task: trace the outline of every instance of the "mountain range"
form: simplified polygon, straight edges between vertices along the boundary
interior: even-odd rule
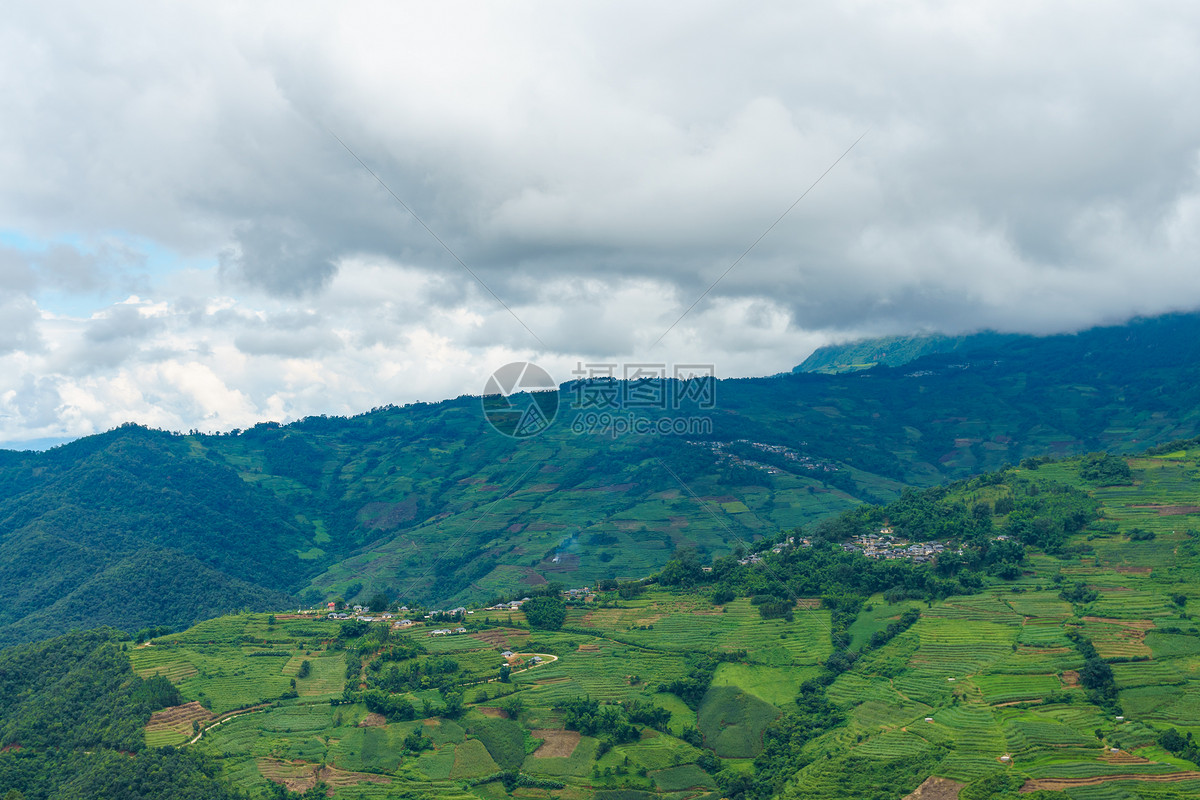
[[[549,581],[582,586],[607,578],[639,578],[659,568],[684,545],[715,556],[779,531],[810,524],[863,502],[891,501],[907,487],[924,487],[1045,455],[1061,456],[1100,450],[1127,452],[1200,433],[1200,314],[1179,314],[1052,337],[983,335],[906,361],[833,374],[804,371],[774,377],[718,380],[711,408],[687,411],[705,424],[684,435],[639,435],[601,430],[579,433],[582,410],[572,408],[572,386],[563,386],[558,419],[540,436],[514,440],[490,428],[478,397],[379,408],[351,418],[311,417],[286,425],[270,422],[222,435],[157,431],[131,424],[42,452],[0,451],[0,588],[10,600],[0,612],[0,643],[34,640],[78,627],[106,624],[127,630],[163,624],[179,627],[233,610],[368,597],[375,593],[433,606],[516,595]],[[670,408],[621,409],[630,418],[671,421]]]

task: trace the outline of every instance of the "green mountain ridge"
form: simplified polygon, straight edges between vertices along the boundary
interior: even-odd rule
[[[490,430],[476,397],[379,409],[351,418],[314,417],[284,426],[267,422],[233,435],[182,435],[127,426],[41,453],[0,451],[0,586],[12,600],[0,614],[0,642],[39,638],[76,627],[89,607],[109,609],[111,623],[132,630],[154,623],[177,627],[238,608],[274,608],[282,594],[311,604],[335,596],[364,599],[380,591],[409,602],[443,606],[523,594],[549,580],[575,586],[642,577],[662,567],[680,546],[713,556],[856,506],[896,498],[900,492],[1003,467],[1029,457],[1107,450],[1125,452],[1200,433],[1200,315],[1175,315],[1067,336],[1020,338],[969,352],[927,355],[907,364],[836,375],[804,374],[719,381],[714,409],[685,412],[708,419],[712,432],[689,437],[575,432],[570,388],[564,386],[559,420],[542,435],[518,442]],[[118,577],[169,552],[172,566],[134,584]],[[671,419],[669,410],[631,412],[651,421]]]
[[[798,373],[819,373],[832,374],[862,370],[881,365],[899,367],[927,355],[972,351],[976,349],[998,347],[1021,338],[1036,338],[987,331],[979,333],[955,336],[937,334],[901,335],[871,338],[824,346],[815,351],[792,371]]]

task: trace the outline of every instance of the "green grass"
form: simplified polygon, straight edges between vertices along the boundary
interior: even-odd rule
[[[705,771],[694,765],[682,765],[652,772],[650,775],[656,787],[661,791],[669,792],[695,788],[715,789],[716,785],[711,776]]]
[[[581,777],[587,775],[596,761],[599,744],[597,739],[584,736],[569,757],[543,757],[527,756],[522,766],[523,772],[552,776],[568,776]]]
[[[467,731],[482,742],[493,760],[503,769],[515,770],[520,768],[525,759],[526,753],[525,741],[528,734],[513,720],[478,717],[473,717],[467,727]]]
[[[755,756],[762,748],[762,735],[767,726],[780,715],[779,709],[754,695],[732,686],[714,686],[706,694],[697,713],[697,726],[703,735],[705,745],[713,750],[719,757],[744,758]]]
[[[805,680],[816,676],[820,670],[816,667],[776,667],[738,663],[722,663],[718,667],[712,683],[713,687],[734,687],[745,691],[769,703],[781,708],[794,701],[800,685]]]

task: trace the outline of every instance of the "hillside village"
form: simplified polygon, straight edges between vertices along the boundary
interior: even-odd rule
[[[500,602],[481,609],[471,609],[461,606],[447,610],[435,610],[420,614],[406,606],[401,606],[394,611],[371,611],[368,607],[358,604],[350,606],[348,610],[338,609],[336,601],[326,603],[326,619],[333,621],[344,621],[355,620],[366,623],[389,622],[393,629],[406,629],[414,626],[445,622],[460,622],[479,611],[501,611],[506,612],[519,611],[530,598],[523,598]],[[564,589],[558,594],[565,602],[595,602],[598,596],[592,587],[585,587]],[[430,632],[429,636],[442,636],[468,633],[468,629],[461,626],[450,628],[436,628]],[[319,612],[311,609],[298,612],[307,616]],[[412,619],[410,614],[419,618]]]
[[[815,459],[787,446],[770,444],[743,439],[738,439],[731,442],[713,441],[688,441],[689,444],[709,450],[717,459],[718,464],[726,463],[763,471],[772,475],[777,475],[783,472],[779,467],[764,463],[729,452],[729,448],[735,444],[745,445],[761,452],[781,456],[788,461],[795,463],[797,467],[809,471],[832,472],[837,471],[837,467],[830,463]],[[798,442],[802,447],[808,442]]]
[[[883,559],[910,559],[916,563],[927,563],[948,548],[947,542],[935,541],[911,543],[906,539],[895,535],[890,527],[884,527],[876,534],[865,534],[841,545],[845,551],[860,553],[868,558]]]

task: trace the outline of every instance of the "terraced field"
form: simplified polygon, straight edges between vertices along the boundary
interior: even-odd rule
[[[773,726],[797,711],[796,697],[832,654],[831,615],[815,598],[796,603],[792,620],[764,619],[746,596],[716,605],[704,593],[651,587],[638,597],[572,606],[560,631],[531,630],[523,614],[479,610],[468,619],[469,634],[431,637],[424,626],[392,632],[386,641],[419,654],[391,663],[368,651],[351,681],[346,666],[360,658],[357,641],[341,639],[337,622],[246,614],[212,620],[128,652],[138,675],[164,675],[178,686],[187,704],[152,720],[146,734],[150,744],[180,744],[222,714],[266,703],[261,712],[227,718],[192,745],[212,755],[239,786],[261,793],[272,781],[301,789],[322,779],[337,798],[436,797],[448,800],[526,798],[574,800],[714,800],[753,772]],[[871,596],[846,631],[858,657],[834,678],[823,695],[840,721],[797,747],[797,770],[783,791],[786,798],[902,797],[931,775],[965,784],[965,796],[1014,795],[1017,786],[1061,792],[1059,799],[1196,797],[1196,766],[1162,749],[1157,737],[1168,726],[1200,737],[1200,634],[1189,610],[1200,601],[1200,496],[1200,451],[1133,460],[1133,485],[1096,488],[1081,480],[1072,462],[1013,472],[1053,492],[1056,484],[1082,486],[1102,501],[1103,513],[1056,555],[1032,551],[1017,575],[1005,580],[988,576],[981,591],[928,602]],[[670,712],[670,719],[623,742],[566,729],[566,706],[580,697],[608,705],[641,702]],[[367,708],[358,689],[386,672],[393,663],[402,670],[430,668],[396,695],[410,703],[418,719],[388,718]],[[1116,682],[1113,701],[1097,705],[1084,682],[1088,666],[1080,642],[1090,643]],[[659,689],[688,678],[708,662],[712,681],[690,700]],[[652,497],[630,510],[629,526],[662,519],[673,497]],[[519,667],[535,652],[555,659],[499,680],[504,648],[520,653]],[[921,612],[916,623],[873,650],[866,644],[911,608]],[[973,490],[972,501],[994,502],[1009,490],[995,484]],[[502,770],[520,771],[528,785],[508,788],[494,777]],[[441,713],[457,691],[465,706],[453,720]],[[746,652],[713,666],[708,656]],[[768,500],[752,496],[738,500],[753,509]]]

